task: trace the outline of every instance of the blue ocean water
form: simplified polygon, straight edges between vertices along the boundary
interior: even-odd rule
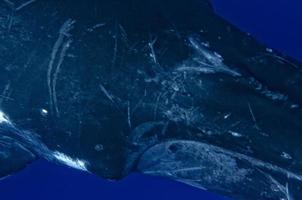
[[[55,200],[72,199],[76,200],[81,199],[94,199],[117,200],[121,199],[142,200],[166,200],[173,199],[178,200],[191,198],[194,199],[196,198],[208,200],[227,200],[216,195],[207,193],[196,188],[193,188],[186,185],[161,178],[144,176],[137,174],[132,174],[124,180],[116,182],[112,182],[100,179],[99,177],[63,167],[54,165],[46,162],[47,161],[40,161],[33,164],[18,174],[0,182],[0,199],[7,200],[17,200],[21,199],[40,200]]]
[[[178,183],[165,179],[156,177],[150,177],[137,174],[133,174],[124,180],[119,182],[112,182],[101,179],[95,176],[60,166],[56,166],[45,161],[40,161],[31,165],[21,172],[4,180],[0,181],[0,199],[7,200],[29,199],[33,200],[48,199],[103,199],[110,200],[125,199],[142,200],[155,199],[160,200],[171,199],[175,200],[186,199],[219,200],[226,199],[212,194]],[[216,11],[243,30],[249,32],[261,41],[271,47],[302,60],[302,37],[302,29],[301,12],[302,2],[298,0],[230,0],[226,1],[214,0]]]

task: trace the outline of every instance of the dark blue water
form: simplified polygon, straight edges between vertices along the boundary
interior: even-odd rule
[[[0,199],[7,200],[29,199],[33,200],[48,199],[103,199],[110,200],[125,199],[142,200],[155,199],[159,200],[170,199],[176,200],[187,199],[212,200],[223,200],[224,198],[178,183],[165,179],[134,174],[122,181],[118,182],[110,182],[91,175],[67,168],[53,165],[44,161],[40,161],[35,163],[16,175],[6,179],[0,182]],[[214,0],[217,12],[242,29],[249,32],[261,41],[271,47],[302,60],[302,11],[302,0],[230,0],[224,1],[218,0]]]
[[[173,199],[177,200],[186,199],[189,197],[193,199],[196,198],[210,200],[223,200],[223,198],[190,187],[186,185],[161,178],[156,178],[134,174],[119,182],[111,182],[103,180],[98,177],[75,170],[53,165],[44,161],[39,161],[17,175],[0,182],[0,200],[17,200],[21,199],[38,200],[52,200],[71,199],[75,200],[82,199],[91,199],[118,200],[122,199],[141,200],[168,200]]]
[[[226,0],[212,0],[215,4],[216,11],[225,18],[234,24],[242,30],[251,34],[260,41],[270,47],[278,50],[298,59],[302,60],[302,39],[301,35],[302,31],[302,14],[301,10],[302,6],[302,1],[298,0]]]

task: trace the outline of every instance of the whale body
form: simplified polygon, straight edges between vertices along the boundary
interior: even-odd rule
[[[302,199],[302,91],[302,67],[301,63],[261,44],[248,34],[241,31],[215,14],[209,0],[94,0],[14,1],[0,1],[0,178],[5,177],[23,168],[28,164],[40,158],[88,172],[109,179],[120,179],[133,172],[165,177],[236,199],[253,200]]]

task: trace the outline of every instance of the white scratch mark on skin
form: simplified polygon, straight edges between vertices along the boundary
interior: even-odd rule
[[[280,199],[283,200],[292,200],[292,198],[290,194],[289,189],[288,183],[287,181],[285,185],[283,185],[271,176],[266,174],[265,173],[261,171],[264,175],[270,179],[273,184],[277,187],[280,192],[284,194],[285,198]],[[288,177],[289,179],[289,175],[287,175]]]
[[[288,182],[287,182],[285,187],[286,189],[286,194],[287,200],[291,200],[292,199],[290,194],[289,189]]]
[[[253,121],[255,125],[255,128],[258,130],[260,130],[259,125],[258,127],[257,121],[251,106],[249,102],[248,101],[248,105],[249,111],[251,115]]]
[[[126,31],[124,27],[120,24],[119,23],[119,28],[121,37],[126,46],[129,48],[130,44],[129,46],[128,36]]]
[[[10,83],[7,83],[1,95],[0,96],[0,107],[2,104],[4,99],[9,99]]]
[[[300,107],[301,106],[297,104],[293,104],[289,107],[292,109],[296,109]]]
[[[276,55],[273,55],[273,57],[277,58],[282,61],[289,64],[290,65],[297,69],[299,69],[299,67],[295,64],[291,62],[286,59]]]
[[[272,57],[278,59],[283,62],[288,64],[297,69],[299,69],[299,67],[297,65],[290,61],[285,58],[282,57],[275,54],[267,54],[266,52],[266,54],[254,57],[255,58],[257,59],[260,58],[267,56]]]
[[[157,117],[157,115],[159,103],[162,96],[166,94],[162,94],[164,93],[162,92],[157,96],[155,105],[154,110],[154,121]]]
[[[57,53],[60,47],[63,42],[64,37],[61,33],[59,36],[59,37],[56,42],[53,48],[51,56],[51,59],[49,63],[47,75],[47,80],[49,93],[50,99],[50,106],[52,111],[52,102],[53,104],[52,100],[53,100],[52,94],[53,96],[52,92],[51,81],[52,83],[51,76],[53,67]]]
[[[200,64],[200,68],[192,67],[183,67],[176,70],[185,71],[193,71],[205,73],[211,73],[222,72],[227,73],[235,77],[238,77],[243,76],[240,73],[230,68],[226,65],[224,64],[224,60],[222,56],[220,54],[211,51],[201,43],[193,37],[189,37],[189,42],[191,47],[195,50],[198,55],[198,57],[194,58],[194,61]]]
[[[9,33],[14,23],[14,14],[13,14],[9,16],[8,30]]]
[[[231,113],[227,113],[229,114],[224,115],[224,119],[228,119],[231,115]]]
[[[97,24],[92,27],[87,29],[88,32],[92,32],[96,29],[102,27],[106,25],[106,23],[101,23]]]
[[[154,46],[157,41],[157,37],[153,39],[153,40],[148,43],[148,45],[150,49],[151,53],[150,54],[151,59],[153,60],[154,64],[158,65],[158,62],[157,57],[155,53]]]
[[[277,91],[272,91],[257,80],[255,78],[251,77],[248,78],[249,83],[253,88],[255,90],[259,92],[266,97],[274,101],[283,101],[283,102],[288,100],[288,96]]]
[[[282,152],[281,157],[285,159],[291,160],[292,158],[288,153],[284,152]]]
[[[53,110],[54,99],[53,92],[54,94],[53,87],[53,71],[55,60],[57,56],[57,54],[61,47],[64,41],[65,36],[66,37],[69,37],[70,35],[68,32],[73,28],[73,24],[76,22],[74,20],[68,19],[62,26],[60,29],[59,34],[59,36],[54,45],[52,50],[51,57],[48,67],[47,76],[47,81],[49,96],[49,105],[51,112],[55,112]],[[62,61],[60,58],[58,65],[56,66],[61,66],[60,61]],[[66,45],[64,45],[62,50],[61,53],[63,52],[64,48],[66,48]]]
[[[250,103],[248,103],[249,112],[250,112],[253,122],[257,123],[256,122],[256,119],[252,109]]]
[[[240,133],[232,131],[229,131],[230,134],[235,137],[242,137],[242,135]]]
[[[102,84],[100,84],[100,88],[107,98],[114,104],[115,104],[115,103],[111,94],[109,94],[109,93]]]
[[[131,121],[131,114],[130,107],[130,103],[129,101],[128,101],[127,105],[128,103],[127,110],[127,115],[129,128],[131,129],[132,126]]]
[[[0,95],[0,99],[1,97],[0,101],[2,101],[2,99],[10,100],[14,100],[14,99],[6,96]],[[1,105],[1,104],[0,103],[0,105]]]
[[[57,103],[56,87],[58,75],[60,71],[60,68],[62,64],[64,61],[64,57],[66,56],[66,52],[68,48],[69,48],[72,41],[73,40],[68,40],[63,46],[61,50],[59,62],[58,61],[57,67],[54,73],[53,78],[53,99],[55,111],[57,115],[58,118],[60,114]]]
[[[78,159],[74,159],[70,157],[69,156],[57,151],[56,150],[53,154],[53,155],[57,161],[61,162],[60,163],[76,169],[83,171],[88,171],[86,165],[87,165],[86,161],[85,161]]]
[[[30,0],[26,2],[17,7],[15,10],[18,11],[31,4],[35,2],[37,0]]]
[[[113,68],[116,64],[117,55],[118,47],[118,37],[117,39],[118,35],[116,30],[116,34],[112,37],[114,37],[114,46],[113,55],[112,62],[112,66]]]
[[[215,73],[216,72],[212,70],[214,69],[204,68],[200,68],[192,67],[183,66],[179,67],[175,70],[180,71],[182,71],[187,72],[185,71],[194,72],[198,72],[202,73],[209,74]],[[206,65],[207,65],[209,64],[203,63],[201,64]],[[199,63],[201,63],[200,61]]]

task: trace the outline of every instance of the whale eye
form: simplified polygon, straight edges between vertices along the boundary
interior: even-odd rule
[[[171,153],[175,153],[182,148],[182,145],[177,143],[173,143],[175,144],[171,144],[168,148],[168,149]]]

